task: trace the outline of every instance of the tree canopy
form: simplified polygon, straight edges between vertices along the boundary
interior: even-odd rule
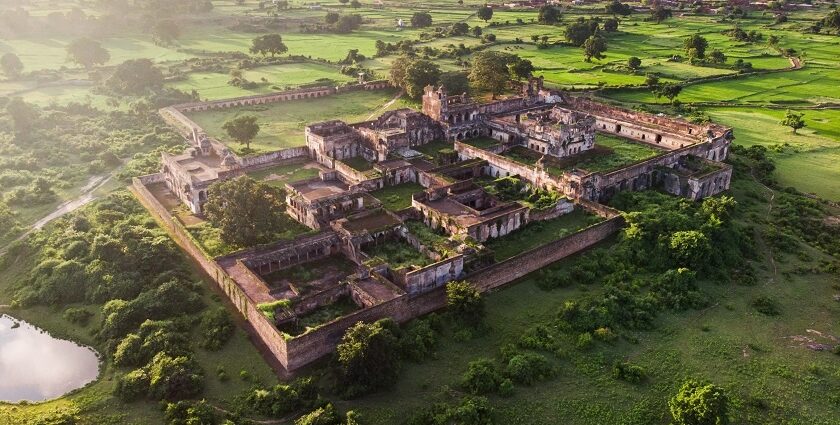
[[[686,53],[690,58],[696,58],[701,59],[705,57],[705,52],[708,46],[708,41],[702,36],[698,34],[694,34],[684,39],[683,46]]]
[[[694,380],[684,382],[677,394],[669,400],[668,404],[675,425],[725,425],[729,424],[728,412],[729,400],[722,388],[712,384],[702,384]]]
[[[796,113],[791,110],[787,110],[785,116],[780,123],[783,125],[791,128],[794,134],[796,134],[797,130],[802,128],[806,126],[804,119],[803,120],[804,114],[802,113]]]
[[[411,18],[411,26],[417,28],[422,28],[431,26],[433,21],[432,19],[432,15],[428,13],[424,12],[415,12]]]
[[[260,131],[260,127],[257,121],[257,117],[252,115],[242,115],[224,123],[222,127],[230,137],[239,142],[246,145],[246,149],[250,149],[250,143]]]
[[[140,95],[151,89],[158,89],[163,86],[164,78],[163,73],[148,59],[135,59],[126,61],[119,65],[111,76],[106,82],[106,86],[115,92],[121,94],[125,94]]]
[[[454,281],[448,283],[446,287],[447,304],[456,318],[466,324],[475,325],[480,323],[484,316],[484,303],[480,293],[473,285],[466,281]]]
[[[252,40],[252,44],[249,50],[252,54],[260,54],[264,56],[269,54],[273,57],[288,51],[287,47],[284,43],[280,34],[267,34],[257,37]]]
[[[632,13],[632,8],[629,4],[621,3],[620,0],[614,0],[605,7],[605,12],[611,14],[616,15],[627,16]]]
[[[538,22],[542,24],[550,25],[555,24],[559,22],[561,18],[561,10],[553,5],[546,4],[541,6],[538,13]]]
[[[585,61],[590,62],[592,58],[599,60],[603,59],[606,56],[602,54],[607,50],[607,44],[605,38],[598,35],[592,35],[584,43],[582,47],[584,52]]]
[[[254,180],[246,176],[213,184],[209,189],[208,200],[204,208],[208,220],[221,231],[221,237],[225,242],[239,246],[246,247],[271,242],[275,239],[275,235],[292,219],[285,214],[284,196],[281,190]]]
[[[6,77],[11,78],[16,78],[20,76],[24,68],[24,65],[16,54],[10,52],[3,54],[0,58],[0,69]]]
[[[517,56],[512,54],[496,51],[481,51],[473,56],[471,69],[468,77],[472,86],[477,89],[490,92],[493,96],[501,94],[511,77],[511,69],[525,69],[528,65],[520,65],[516,63],[523,60]]]
[[[414,58],[406,56],[401,56],[393,62],[389,76],[389,80],[392,84],[405,90],[409,97],[416,98],[422,96],[424,88],[428,85],[433,85],[438,84],[441,73],[440,68],[434,63],[428,60]]]
[[[478,8],[477,13],[477,17],[480,19],[484,20],[486,22],[492,19],[493,13],[493,8],[485,4],[485,5]]]
[[[99,42],[88,38],[80,38],[67,45],[66,49],[68,56],[68,60],[78,64],[89,70],[94,66],[103,64],[110,60],[110,55],[107,50],[102,47]]]
[[[357,396],[373,390],[389,387],[397,381],[399,366],[398,341],[392,330],[397,326],[389,319],[385,319],[372,323],[358,322],[347,330],[336,349],[338,364],[338,378],[346,396]]]

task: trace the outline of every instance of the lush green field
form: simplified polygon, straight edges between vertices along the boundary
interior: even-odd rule
[[[261,67],[243,71],[243,78],[256,83],[257,87],[253,89],[247,89],[233,86],[228,83],[231,76],[227,73],[189,73],[187,79],[170,84],[170,86],[187,92],[194,90],[198,92],[202,99],[212,100],[269,93],[283,90],[318,81],[323,81],[325,85],[333,86],[341,83],[356,80],[353,77],[341,74],[337,68],[319,63],[299,63]]]
[[[267,152],[290,147],[305,145],[304,127],[312,123],[334,119],[340,119],[350,123],[365,120],[394,97],[395,92],[388,90],[351,92],[329,97],[285,102],[257,106],[233,108],[222,110],[198,112],[190,114],[191,118],[206,130],[208,134],[221,140],[236,151],[242,153],[244,146],[231,140],[222,129],[223,124],[233,118],[243,115],[254,115],[259,118],[260,132],[250,146],[254,153]]]

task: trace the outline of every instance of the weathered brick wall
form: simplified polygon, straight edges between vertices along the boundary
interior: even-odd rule
[[[283,336],[276,328],[256,307],[255,303],[249,299],[224,270],[214,262],[211,258],[194,240],[185,227],[172,216],[157,200],[142,181],[152,181],[156,179],[155,175],[133,178],[132,185],[133,192],[138,199],[170,235],[173,239],[201,268],[228,297],[231,302],[247,321],[262,345],[266,347],[282,366],[290,370],[288,360],[286,342]]]
[[[281,165],[294,162],[308,157],[309,152],[306,146],[301,146],[283,149],[263,154],[239,158],[239,162],[244,171],[249,172],[261,168],[270,166]]]

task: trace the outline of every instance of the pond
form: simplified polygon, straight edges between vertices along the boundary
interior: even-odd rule
[[[12,402],[29,401],[42,401],[57,398],[96,379],[99,372],[99,355],[92,349],[74,342],[55,338],[44,331],[21,320],[5,315],[0,315],[0,378],[0,401]]]

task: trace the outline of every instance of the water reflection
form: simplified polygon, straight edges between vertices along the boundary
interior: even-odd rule
[[[54,338],[44,331],[23,321],[4,315],[0,315],[0,401],[17,402],[25,400],[30,401],[41,401],[56,398],[74,389],[79,388],[97,378],[99,366],[98,355],[89,347],[81,346],[73,342]]]

